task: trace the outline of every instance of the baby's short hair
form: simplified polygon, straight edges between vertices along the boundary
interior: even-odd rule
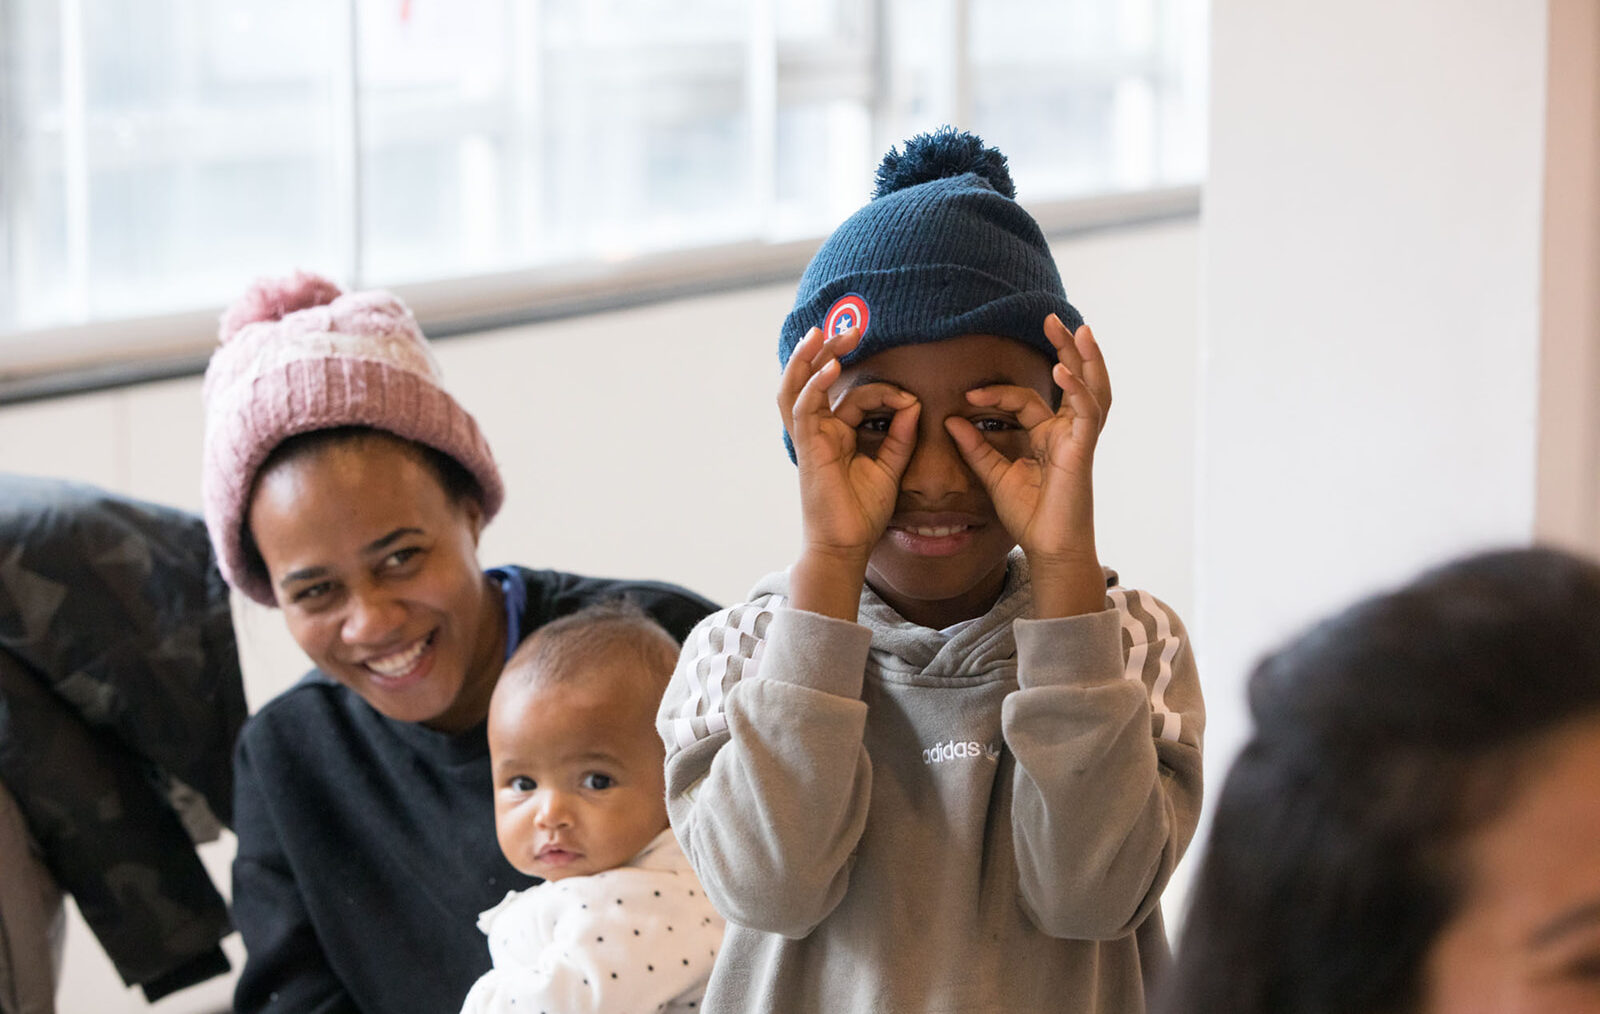
[[[559,683],[580,676],[587,664],[621,651],[629,653],[637,664],[629,667],[650,682],[645,685],[659,697],[667,685],[677,661],[681,645],[652,616],[630,600],[618,598],[593,604],[544,624],[524,640],[506,664],[500,683],[526,688]]]

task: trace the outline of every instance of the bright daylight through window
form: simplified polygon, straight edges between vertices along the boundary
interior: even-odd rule
[[[866,197],[876,155],[900,137],[950,121],[971,128],[1012,156],[1020,197],[1031,209],[1068,199],[1198,184],[1203,160],[1204,0],[273,0],[0,0],[0,378],[58,368],[40,335],[91,332],[93,354],[112,357],[131,340],[124,321],[219,308],[253,276],[301,265],[361,288],[525,275],[524,288],[582,265],[616,268],[653,256],[664,263],[821,237]]]

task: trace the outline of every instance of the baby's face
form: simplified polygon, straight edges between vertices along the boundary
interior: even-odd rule
[[[640,674],[616,671],[627,659],[601,657],[589,670],[560,681],[520,688],[507,687],[494,698],[487,726],[494,778],[497,833],[502,852],[519,872],[549,880],[601,872],[625,864],[667,826],[664,798],[664,749],[653,725],[657,702],[648,691],[650,680]]]

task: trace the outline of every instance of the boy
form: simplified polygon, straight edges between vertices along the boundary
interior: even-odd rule
[[[675,640],[643,611],[620,602],[586,608],[541,627],[521,645],[507,665],[491,699],[487,731],[495,788],[496,830],[505,857],[520,872],[548,882],[525,892],[514,892],[480,917],[495,966],[475,983],[462,1008],[465,1013],[686,1011],[696,1009],[721,939],[722,921],[710,904],[668,828],[663,800],[662,749],[650,725],[679,649]]]
[[[780,340],[780,409],[800,474],[803,550],[789,571],[762,580],[749,603],[710,616],[689,636],[657,721],[667,747],[667,807],[676,832],[712,900],[731,923],[704,1005],[715,1011],[1143,1011],[1146,983],[1168,955],[1157,902],[1193,831],[1200,807],[1201,694],[1181,623],[1153,596],[1121,589],[1096,558],[1089,468],[1111,390],[1095,339],[1068,302],[1039,227],[1014,201],[1003,154],[948,128],[888,154],[874,199],[833,233],[807,268]]]

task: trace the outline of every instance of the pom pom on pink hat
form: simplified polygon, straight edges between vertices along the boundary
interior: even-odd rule
[[[202,484],[205,518],[221,572],[232,585],[262,604],[276,604],[270,583],[252,571],[244,545],[245,514],[258,471],[274,448],[293,435],[336,427],[366,426],[429,446],[457,460],[477,480],[486,521],[496,515],[504,499],[504,487],[489,448],[472,416],[443,389],[440,369],[410,311],[392,294],[378,290],[345,294],[331,281],[310,273],[298,272],[282,280],[259,279],[221,318],[218,349],[213,354],[204,381],[205,425]]]

